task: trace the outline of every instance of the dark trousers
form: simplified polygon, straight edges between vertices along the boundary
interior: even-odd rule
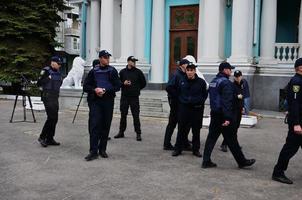
[[[48,96],[42,97],[42,100],[44,104],[47,116],[47,119],[44,125],[41,133],[40,136],[41,139],[52,140],[55,134],[56,125],[58,121],[58,112],[59,108],[58,95],[46,95]]]
[[[206,141],[205,145],[203,161],[206,162],[211,161],[211,154],[219,136],[220,136],[221,132],[229,148],[235,159],[238,164],[239,165],[244,163],[246,159],[240,148],[235,132],[234,124],[231,123],[229,126],[224,127],[221,125],[225,122],[224,121],[222,114],[218,113],[215,113],[211,112],[211,120],[209,128],[209,132]]]
[[[89,110],[89,122],[90,146],[90,152],[95,154],[99,151],[106,151],[107,145],[108,135],[109,135],[112,118],[113,114],[114,98],[105,98],[103,99],[99,99],[91,101],[88,102]]]
[[[194,152],[199,151],[200,147],[200,130],[202,126],[203,115],[204,107],[202,106],[192,106],[180,103],[179,105],[178,116],[178,130],[176,142],[175,146],[175,150],[181,151],[184,149],[187,142],[187,137],[189,133],[190,129],[192,129],[192,151]]]
[[[288,164],[290,159],[295,155],[299,148],[300,147],[302,146],[302,136],[300,135],[295,134],[293,130],[293,126],[292,125],[289,129],[287,139],[286,137],[286,141],[279,155],[279,157],[277,163],[274,168],[274,175],[278,175],[282,174],[286,169],[287,171]]]
[[[133,97],[121,96],[120,103],[121,118],[120,121],[120,127],[119,129],[120,133],[124,133],[126,129],[127,125],[127,118],[129,106],[130,106],[131,111],[133,118],[133,122],[135,131],[137,134],[141,134],[141,128],[139,116],[140,110],[139,99],[138,95],[137,97]]]
[[[238,109],[237,115],[235,117],[234,124],[235,122],[234,126],[235,130],[234,131],[235,136],[237,139],[238,141],[238,136],[237,132],[238,134],[238,129],[239,129],[242,117],[242,109],[240,109],[239,111]],[[221,145],[227,145],[226,141],[225,140],[224,138],[223,141]]]
[[[166,128],[164,139],[164,146],[168,146],[171,145],[171,138],[178,122],[178,113],[177,115],[178,109],[178,101],[169,98],[169,101],[170,111],[168,124]]]

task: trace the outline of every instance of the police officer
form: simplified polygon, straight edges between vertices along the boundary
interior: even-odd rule
[[[139,61],[133,56],[129,56],[127,59],[128,65],[123,69],[119,73],[122,84],[121,91],[120,108],[121,114],[120,125],[118,134],[113,137],[116,138],[124,138],[124,133],[126,129],[127,123],[127,117],[129,106],[130,106],[131,111],[133,118],[134,127],[136,134],[136,141],[142,141],[141,134],[141,128],[139,116],[140,109],[139,100],[140,91],[146,86],[146,81],[145,77],[143,73],[140,69],[136,68],[136,61]]]
[[[186,68],[186,76],[181,79],[177,84],[178,96],[179,103],[178,114],[178,130],[176,142],[175,146],[175,150],[173,151],[172,156],[179,156],[184,148],[188,133],[192,129],[193,138],[192,141],[192,154],[198,157],[201,157],[201,153],[199,152],[200,146],[200,130],[202,126],[203,113],[204,109],[204,104],[208,94],[206,87],[206,82],[202,79],[197,76],[196,71],[196,65],[189,63]]]
[[[245,87],[244,81],[242,79],[242,72],[238,70],[237,69],[234,73],[234,83],[233,81],[234,87],[235,93],[236,93],[234,106],[235,108],[234,117],[234,125],[236,137],[237,137],[237,133],[240,126],[241,121],[242,117],[243,104],[244,95],[243,95]],[[223,141],[220,147],[221,147],[221,151],[226,152],[227,152],[227,145],[225,140],[223,140]]]
[[[61,74],[59,70],[62,64],[62,60],[59,56],[55,56],[51,58],[51,62],[50,66],[44,67],[41,72],[37,84],[42,90],[41,95],[41,99],[44,104],[47,116],[47,119],[44,125],[41,133],[38,140],[43,147],[47,147],[49,145],[60,145],[60,143],[54,140],[55,131],[58,118],[59,103],[58,102],[60,87],[62,83],[62,78]]]
[[[90,161],[98,158],[98,153],[102,158],[107,158],[108,156],[106,152],[107,144],[108,137],[110,129],[113,113],[114,102],[115,92],[119,91],[121,83],[119,79],[117,70],[113,67],[109,65],[109,60],[111,55],[107,50],[103,50],[99,52],[99,58],[100,64],[93,68],[88,74],[84,82],[83,90],[88,93],[87,99],[89,108],[89,118],[90,150],[89,154],[84,158],[88,161]]]
[[[186,76],[186,68],[189,63],[190,63],[187,59],[184,59],[180,60],[179,65],[176,70],[174,74],[170,79],[167,84],[166,90],[168,95],[168,101],[170,108],[169,120],[166,129],[164,139],[163,149],[166,150],[174,150],[174,146],[171,143],[171,138],[178,121],[178,94],[177,87],[178,83],[182,78]],[[187,141],[187,146],[189,145]]]
[[[233,116],[235,112],[234,106],[236,94],[234,91],[233,83],[228,79],[232,72],[230,71],[235,68],[227,62],[222,62],[219,66],[219,72],[216,76],[211,82],[209,86],[210,103],[211,113],[211,119],[209,128],[209,132],[206,140],[202,165],[202,168],[207,168],[216,167],[217,165],[211,161],[211,154],[214,147],[221,132],[226,142],[238,165],[240,169],[241,168],[253,165],[256,160],[254,159],[246,159],[242,152],[237,139],[235,135],[235,125]]]
[[[289,161],[296,153],[302,144],[302,127],[301,129],[302,121],[302,90],[301,92],[302,84],[302,57],[296,60],[294,67],[295,67],[296,74],[293,76],[288,84],[287,98],[288,106],[288,134],[284,145],[280,153],[277,163],[274,168],[273,174],[272,175],[272,179],[279,182],[287,184],[294,184],[291,180],[285,176],[284,171],[287,169]]]

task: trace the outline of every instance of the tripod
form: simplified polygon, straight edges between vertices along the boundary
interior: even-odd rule
[[[17,122],[26,122],[26,97],[28,98],[32,114],[33,118],[33,122],[36,123],[35,115],[34,115],[31,99],[29,94],[23,93],[22,94],[22,98],[23,114],[23,121],[14,121]],[[13,118],[17,102],[19,94],[17,94],[15,98],[14,106],[13,109],[10,121],[8,122],[12,123],[13,122]]]
[[[72,123],[74,123],[78,110],[81,102],[84,95],[84,90],[82,93],[78,104],[77,107],[74,117]]]

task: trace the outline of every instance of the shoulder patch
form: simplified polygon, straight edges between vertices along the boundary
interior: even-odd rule
[[[41,70],[40,74],[41,76],[45,74],[45,70]]]
[[[298,93],[300,90],[300,86],[298,85],[293,85],[293,87],[292,88],[294,93]]]

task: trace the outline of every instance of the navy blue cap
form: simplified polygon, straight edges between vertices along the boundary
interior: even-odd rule
[[[99,57],[108,56],[113,56],[106,50],[101,50],[99,53]]]
[[[186,59],[182,59],[179,61],[179,65],[190,64],[190,61]]]
[[[130,61],[135,62],[139,60],[133,56],[129,56],[127,59],[127,61]]]
[[[186,68],[189,68],[194,69],[198,66],[195,65],[191,62],[190,61]]]
[[[63,63],[61,58],[58,56],[53,56],[52,58],[51,56],[51,61],[54,62],[55,62],[60,65]]]
[[[302,58],[298,58],[295,62],[294,66],[295,68],[301,66],[302,66]]]
[[[242,72],[240,70],[236,70],[234,73],[234,77],[238,77],[242,76]]]
[[[100,64],[100,63],[99,59],[95,59],[94,61],[93,59],[92,66],[92,67],[96,67],[95,66]]]
[[[223,69],[235,69],[235,67],[231,65],[229,64],[231,63],[226,62],[222,62],[219,66],[219,71],[223,71]]]

